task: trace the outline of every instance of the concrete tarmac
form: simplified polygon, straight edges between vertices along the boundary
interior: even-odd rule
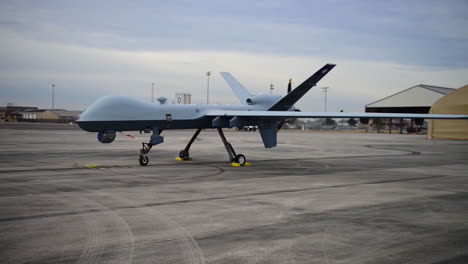
[[[75,129],[43,128],[23,126],[20,130],[3,126],[0,130],[0,263],[7,263],[468,263],[468,141],[427,140],[424,136],[376,134],[280,132],[278,148],[264,149],[258,132],[226,132],[226,136],[238,153],[244,153],[252,167],[230,167],[227,154],[216,132],[212,129],[202,132],[190,151],[193,161],[180,163],[174,159],[195,131],[164,131],[165,143],[157,146],[149,153],[150,163],[146,168],[137,163],[142,140],[148,140],[149,136],[133,133],[136,140],[121,134],[111,145],[97,142],[96,135]]]

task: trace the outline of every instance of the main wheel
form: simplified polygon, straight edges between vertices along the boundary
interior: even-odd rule
[[[237,155],[236,155],[235,159],[236,163],[238,163],[242,165],[245,165],[246,161],[246,159],[244,155],[243,154],[239,154]]]
[[[148,165],[149,161],[148,157],[144,155],[140,155],[139,162],[141,166],[144,166]]]
[[[190,157],[189,154],[188,150],[187,153],[185,150],[181,150],[179,154],[179,157],[184,160],[189,160]]]

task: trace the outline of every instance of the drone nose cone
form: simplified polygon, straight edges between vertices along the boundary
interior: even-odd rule
[[[116,115],[116,112],[121,111],[125,106],[129,104],[130,99],[122,96],[107,96],[99,99],[93,103],[84,111],[80,117],[79,121],[83,122],[84,121],[103,121],[111,119]]]
[[[124,96],[107,96],[99,99],[89,106],[82,115],[79,121],[121,121],[144,120],[152,119],[158,112],[157,110],[159,106],[144,101]]]
[[[85,109],[80,115],[77,121],[75,121],[79,124],[81,123],[79,122],[84,122],[89,121],[89,110],[88,112],[89,107]]]

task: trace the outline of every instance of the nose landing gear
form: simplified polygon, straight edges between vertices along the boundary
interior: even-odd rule
[[[163,131],[161,130],[163,129],[153,128],[153,135],[152,135],[149,143],[144,143],[143,141],[141,151],[140,149],[139,164],[142,166],[147,166],[149,162],[149,159],[147,155],[150,151],[154,145],[160,144],[164,142],[164,138],[159,134]]]
[[[143,141],[142,145],[142,149],[140,151],[139,164],[142,166],[147,166],[149,162],[149,157],[148,159],[147,155],[151,149],[153,145],[149,143],[144,143]]]

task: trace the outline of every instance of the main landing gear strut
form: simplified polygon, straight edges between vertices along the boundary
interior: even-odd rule
[[[198,136],[200,133],[202,129],[200,128],[199,128],[192,137],[185,148],[179,152],[179,156],[178,160],[181,160],[186,161],[191,160],[189,153],[189,150],[192,144]]]
[[[221,128],[217,128],[218,131],[224,145],[228,153],[230,162],[232,162],[233,166],[240,166],[247,165],[246,159],[244,155],[242,154],[237,154],[231,144],[227,141]],[[189,150],[192,144],[198,136],[202,130],[203,129],[199,128],[192,137],[185,148],[185,149],[181,150],[177,159],[177,160],[184,161],[191,160],[189,153]]]
[[[238,165],[236,164],[242,165],[240,166],[246,165],[246,157],[242,154],[237,154],[232,146],[226,139],[222,130],[222,128],[217,128],[218,131],[224,145],[228,153],[230,160],[232,163]]]

